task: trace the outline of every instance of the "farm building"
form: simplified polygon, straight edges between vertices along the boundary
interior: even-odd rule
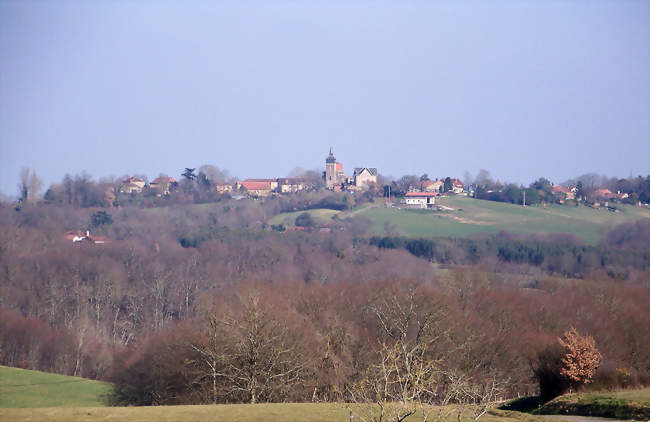
[[[405,196],[405,204],[413,207],[426,208],[432,208],[435,204],[435,197],[439,195],[434,192],[408,192]]]

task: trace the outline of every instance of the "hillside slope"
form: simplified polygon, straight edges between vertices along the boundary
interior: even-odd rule
[[[357,215],[371,219],[373,232],[382,235],[387,226],[402,235],[430,237],[440,236],[461,237],[477,233],[496,233],[502,230],[522,234],[545,233],[569,233],[589,243],[596,243],[600,241],[605,231],[613,226],[642,219],[650,219],[650,209],[624,205],[619,206],[620,212],[614,212],[603,209],[595,209],[583,206],[578,207],[565,205],[529,206],[524,208],[518,205],[461,197],[441,197],[437,203],[447,208],[442,211],[405,209],[379,207],[366,209]]]
[[[550,401],[539,409],[539,413],[544,414],[564,414],[587,416],[594,416],[621,419],[625,419],[646,420],[650,419],[650,387],[645,389],[614,392],[565,394]]]
[[[112,390],[110,385],[106,383],[80,378],[23,369],[0,366],[0,408],[24,408],[104,406],[103,396]]]

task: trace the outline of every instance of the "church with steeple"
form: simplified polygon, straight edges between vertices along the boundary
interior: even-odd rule
[[[342,163],[337,162],[333,154],[332,146],[330,149],[329,154],[326,159],[325,170],[323,176],[325,183],[327,189],[338,191],[343,189],[356,190],[363,188],[367,188],[369,184],[376,183],[376,179],[378,173],[376,168],[355,168],[354,173],[354,177],[345,176]]]

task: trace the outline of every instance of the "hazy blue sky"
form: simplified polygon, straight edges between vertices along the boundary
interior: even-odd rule
[[[335,1],[14,1],[0,0],[0,190],[14,196],[21,166],[33,167],[49,183],[85,170],[96,178],[134,173],[178,175],[183,167],[215,164],[240,177],[285,177],[295,167],[322,168],[330,145],[348,174],[352,167],[377,166],[381,173],[397,176],[407,173],[458,176],[484,168],[501,180],[528,183],[542,175],[556,182],[590,171],[619,176],[650,173],[650,1],[473,1],[423,2]]]

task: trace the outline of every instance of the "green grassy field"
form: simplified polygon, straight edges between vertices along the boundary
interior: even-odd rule
[[[27,408],[100,406],[104,404],[103,396],[111,390],[110,384],[79,378],[47,373],[0,366],[0,408]]]
[[[522,207],[517,205],[456,196],[439,198],[437,203],[454,210],[438,212],[433,211],[376,207],[367,209],[357,215],[369,218],[372,222],[372,226],[374,234],[383,234],[386,221],[399,233],[408,236],[441,236],[462,237],[477,233],[496,233],[503,230],[521,234],[544,233],[570,233],[589,243],[597,243],[607,229],[618,224],[644,219],[650,219],[650,210],[643,208],[624,205],[620,207],[622,211],[617,213],[602,209],[594,209],[583,206],[578,207],[552,204],[545,207],[539,206]]]
[[[545,233],[570,233],[590,244],[598,243],[607,229],[619,224],[644,219],[650,219],[650,209],[646,208],[617,204],[619,212],[613,212],[606,209],[594,209],[586,206],[560,205],[553,204],[522,207],[518,205],[475,199],[461,196],[437,197],[438,204],[452,209],[442,211],[411,209],[385,208],[381,199],[373,204],[364,204],[352,210],[341,212],[329,209],[316,209],[278,214],[267,221],[269,225],[282,224],[286,227],[293,227],[297,216],[305,212],[309,213],[316,222],[322,225],[334,222],[332,218],[336,216],[342,220],[349,217],[366,217],[371,221],[373,234],[384,235],[386,221],[396,234],[414,237],[464,237],[475,234],[505,231],[522,234]],[[214,204],[197,204],[186,207],[181,215],[176,215],[177,210],[166,207],[147,209],[143,211],[155,215],[172,217],[179,221],[186,219],[190,221],[210,208]]]
[[[288,421],[322,422],[329,421],[349,421],[349,411],[344,403],[287,403],[177,406],[141,407],[103,407],[103,396],[111,390],[109,384],[72,377],[0,366],[0,421],[15,421],[29,420],[34,422],[47,421],[51,422],[66,421],[191,421],[267,421],[271,422]],[[571,394],[560,397],[546,404],[540,413],[551,414],[575,414],[624,418],[650,418],[650,388],[645,389],[610,393],[593,393]],[[541,417],[518,412],[493,409],[480,420],[487,422],[541,422]],[[423,421],[421,415],[415,415],[407,420],[417,422]],[[456,421],[455,415],[450,415],[448,422]]]
[[[328,209],[312,209],[312,210],[292,212],[279,214],[270,219],[267,223],[273,225],[282,224],[286,227],[291,227],[295,225],[295,221],[298,216],[303,213],[309,213],[313,219],[320,224],[325,224],[331,221],[332,217],[340,212],[339,211]]]
[[[545,404],[538,412],[542,414],[567,414],[587,416],[595,416],[622,419],[650,420],[650,387],[645,389],[614,392],[603,392],[568,394],[559,397]]]

